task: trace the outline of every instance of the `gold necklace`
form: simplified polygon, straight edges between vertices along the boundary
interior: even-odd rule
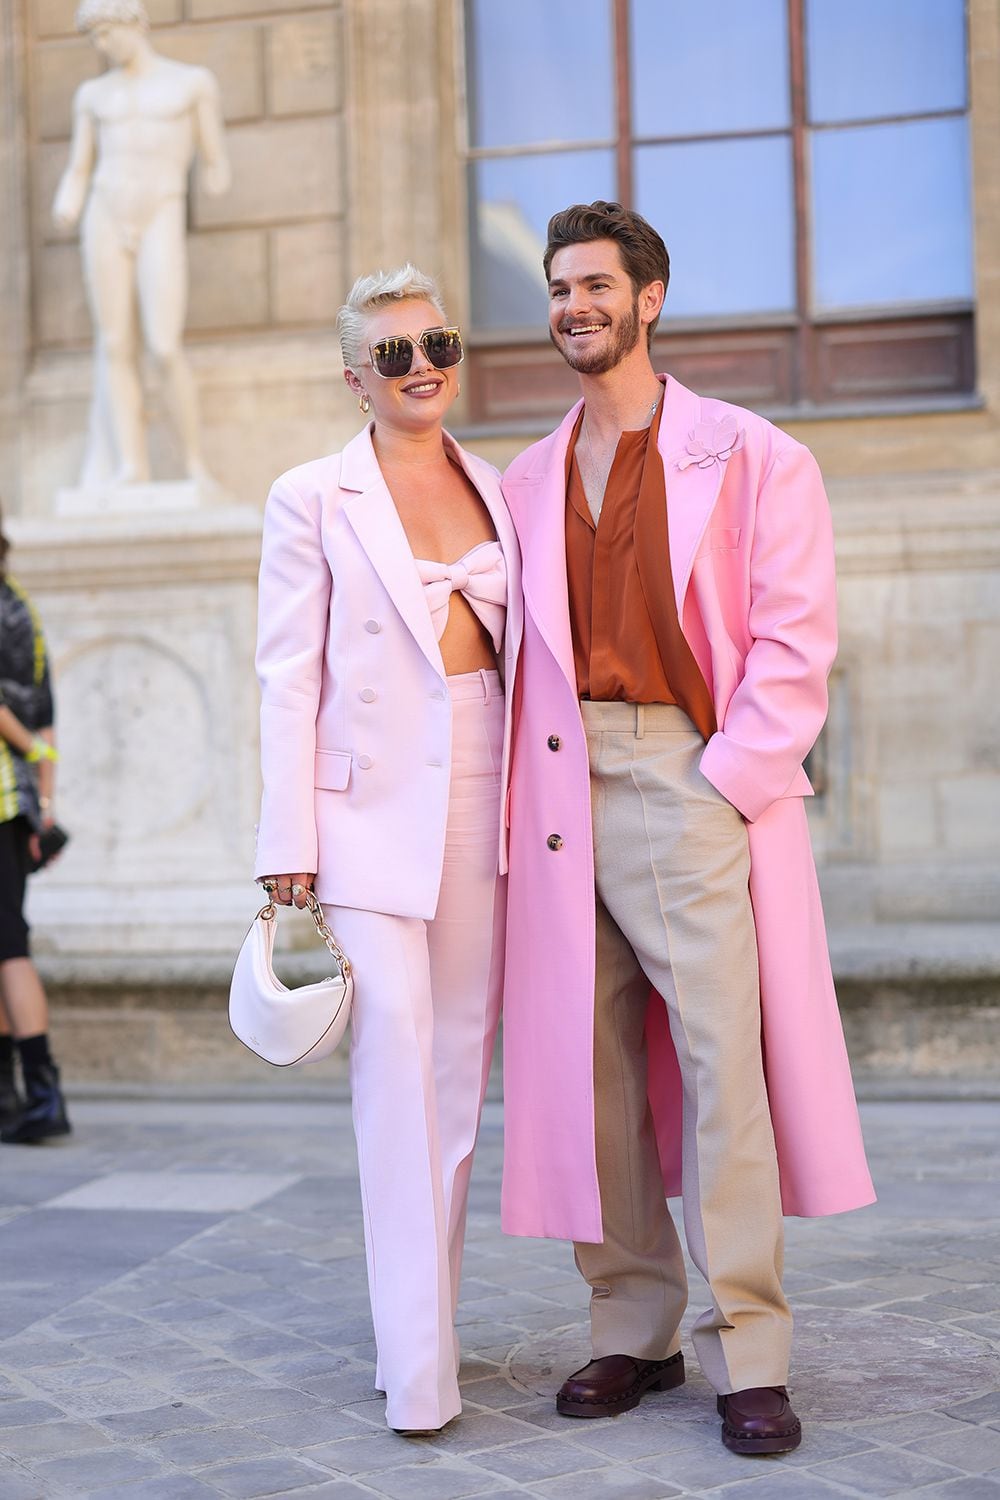
[[[585,440],[592,483],[599,496],[596,507],[588,502],[596,526],[602,511],[607,483],[614,460],[614,452],[604,474],[599,468],[594,456],[586,414],[582,425]],[[648,428],[656,412],[662,394],[662,390],[652,402],[642,426]]]

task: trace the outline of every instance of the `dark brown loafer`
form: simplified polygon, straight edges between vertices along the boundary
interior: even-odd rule
[[[785,1387],[768,1388],[753,1388],[717,1397],[717,1407],[722,1419],[722,1442],[731,1451],[742,1454],[778,1454],[793,1451],[801,1442],[801,1425],[790,1405]]]
[[[683,1385],[685,1378],[683,1353],[679,1352],[665,1360],[649,1361],[622,1355],[607,1356],[593,1361],[569,1377],[556,1396],[556,1409],[559,1414],[587,1418],[610,1417],[638,1406],[642,1395],[651,1390],[666,1390]]]

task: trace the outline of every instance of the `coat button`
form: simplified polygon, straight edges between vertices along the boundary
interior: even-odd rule
[[[375,701],[377,697],[376,690],[370,687],[366,687],[360,690],[359,696],[361,700],[366,703],[371,703]]]
[[[373,763],[373,760],[371,756],[366,754],[362,754],[357,757],[357,763],[360,769],[366,770],[372,767]]]
[[[364,629],[368,632],[374,634],[379,633],[381,626],[379,620],[373,619],[367,619],[364,623]]]
[[[553,833],[548,836],[546,842],[550,851],[559,851],[563,846],[564,840],[559,834]]]
[[[549,750],[554,752],[561,749],[562,742],[560,737],[555,734],[550,734],[547,740],[547,746]]]

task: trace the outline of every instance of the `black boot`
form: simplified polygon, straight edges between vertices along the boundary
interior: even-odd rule
[[[53,1137],[69,1134],[71,1130],[59,1081],[59,1070],[53,1062],[46,1062],[26,1073],[25,1082],[27,1102],[15,1120],[0,1129],[0,1141],[9,1144],[35,1143]]]
[[[9,1037],[4,1035],[0,1037],[0,1128],[7,1127],[16,1120],[26,1106],[17,1091],[15,1083],[13,1045]]]

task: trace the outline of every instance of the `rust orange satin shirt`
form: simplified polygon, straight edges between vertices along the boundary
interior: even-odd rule
[[[582,412],[570,440],[567,458],[566,547],[570,617],[579,697],[600,701],[676,704],[684,709],[707,741],[716,728],[714,708],[706,683],[681,630],[674,596],[670,563],[667,503],[663,466],[656,444],[662,403],[648,429],[622,433],[609,474],[601,513],[595,527],[576,459],[576,446],[583,420]]]

